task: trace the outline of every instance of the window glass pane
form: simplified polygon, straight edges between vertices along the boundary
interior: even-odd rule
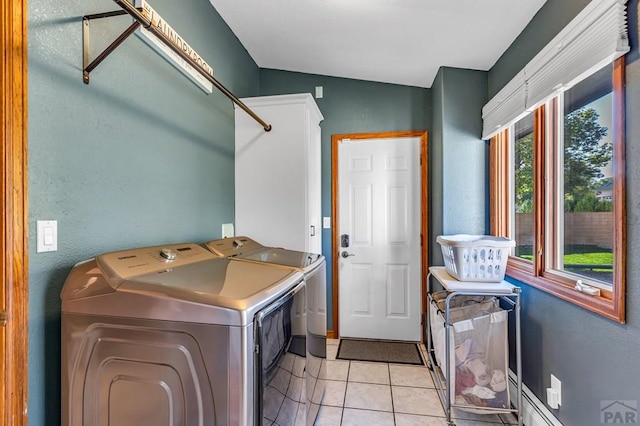
[[[533,186],[534,182],[533,177],[533,114],[529,114],[514,125],[514,156],[513,169],[514,177],[512,210],[516,245],[515,256],[532,261],[533,235]]]
[[[563,225],[560,237],[557,269],[610,284],[613,282],[613,192],[612,135],[612,66],[607,66],[567,91],[564,96],[564,136],[562,161],[563,187]]]

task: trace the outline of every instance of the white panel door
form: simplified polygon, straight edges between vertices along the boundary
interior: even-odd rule
[[[345,140],[339,143],[338,198],[339,221],[338,225],[339,245],[339,318],[340,336],[345,337],[414,341],[420,341],[421,296],[420,197],[420,137],[405,138]],[[348,248],[343,240],[342,235],[348,235]]]

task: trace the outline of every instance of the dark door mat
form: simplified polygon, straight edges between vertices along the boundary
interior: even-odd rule
[[[341,338],[336,359],[396,363],[403,364],[424,365],[418,345],[414,343],[366,340],[342,339]]]

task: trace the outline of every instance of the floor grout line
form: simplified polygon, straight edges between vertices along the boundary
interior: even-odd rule
[[[393,422],[394,426],[396,426],[395,406],[394,402],[393,393],[393,387],[391,377],[391,369],[389,363],[387,363],[387,369],[389,377],[389,383],[391,399],[392,409]]]

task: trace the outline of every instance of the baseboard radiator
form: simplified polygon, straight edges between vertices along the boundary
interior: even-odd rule
[[[522,398],[523,406],[522,408],[523,422],[525,426],[562,426],[562,424],[540,400],[535,395],[523,382],[522,389]],[[517,403],[516,393],[517,385],[517,376],[511,369],[509,372],[509,387],[512,404],[516,405]]]

